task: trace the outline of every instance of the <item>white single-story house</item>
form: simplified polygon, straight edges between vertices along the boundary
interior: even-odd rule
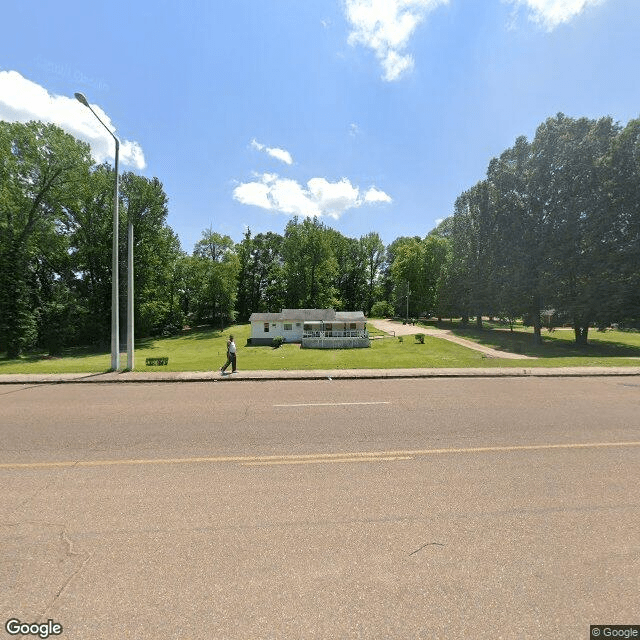
[[[365,317],[363,312],[338,312],[332,309],[284,309],[279,313],[253,313],[250,318],[251,326],[251,345],[270,345],[275,337],[282,336],[286,342],[300,342],[303,348],[358,348],[370,346]]]

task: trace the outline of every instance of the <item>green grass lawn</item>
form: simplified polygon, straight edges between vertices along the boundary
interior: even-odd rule
[[[266,346],[249,346],[250,324],[232,326],[223,331],[207,328],[196,328],[176,337],[140,340],[136,344],[136,371],[217,371],[226,361],[226,341],[230,333],[234,334],[238,350],[238,367],[239,371],[260,370],[288,370],[376,368],[494,367],[575,366],[640,366],[640,334],[615,331],[603,333],[590,331],[588,347],[576,347],[573,343],[573,331],[543,332],[543,345],[533,346],[531,332],[521,327],[512,333],[507,329],[497,327],[481,331],[456,325],[442,327],[452,329],[455,334],[494,348],[537,357],[537,360],[510,360],[489,358],[478,352],[444,340],[427,336],[421,345],[410,335],[401,340],[389,337],[373,340],[370,349],[317,350],[300,348],[299,344],[286,344],[277,349]],[[0,374],[23,373],[65,373],[104,372],[110,368],[110,354],[76,349],[67,351],[61,358],[47,358],[45,354],[34,353],[16,360],[10,360],[0,357]],[[170,358],[168,366],[146,367],[145,358],[162,356]],[[382,335],[372,327],[371,335]],[[421,326],[415,326],[415,333],[421,333]],[[126,354],[121,361],[126,366]]]
[[[640,333],[608,330],[604,332],[593,329],[589,330],[588,340],[589,344],[585,346],[576,345],[573,329],[560,329],[550,332],[544,328],[542,332],[542,345],[533,344],[533,329],[519,324],[515,326],[513,332],[498,323],[484,323],[484,330],[479,330],[472,324],[465,328],[459,322],[439,324],[442,329],[449,329],[456,335],[496,349],[538,358],[538,361],[527,361],[527,366],[640,366]],[[500,361],[500,366],[522,366],[522,361]],[[492,360],[487,366],[495,366],[496,360]]]

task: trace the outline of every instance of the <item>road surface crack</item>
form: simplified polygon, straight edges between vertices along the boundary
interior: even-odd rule
[[[68,586],[84,569],[87,564],[93,557],[93,553],[87,555],[85,559],[80,565],[64,582],[54,597],[52,601],[44,610],[40,615],[40,618],[45,618],[53,608]],[[71,553],[74,555],[84,555],[81,553]]]
[[[419,552],[428,546],[446,546],[442,543],[435,542],[431,542],[423,545],[419,548],[407,555],[411,556]]]

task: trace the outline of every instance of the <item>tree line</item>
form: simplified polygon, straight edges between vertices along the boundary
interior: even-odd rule
[[[361,310],[373,315],[461,317],[465,323],[473,316],[480,327],[483,316],[526,319],[539,340],[543,320],[573,324],[578,342],[586,342],[588,326],[619,322],[634,323],[640,318],[640,119],[621,127],[610,119],[573,119],[560,114],[540,125],[531,143],[523,136],[489,164],[486,178],[457,197],[453,213],[425,237],[399,237],[386,247],[375,231],[358,238],[347,237],[316,219],[290,219],[283,234],[246,232],[240,243],[207,228],[190,256],[182,250],[177,236],[167,224],[168,200],[160,181],[125,172],[120,176],[121,274],[126,267],[126,225],[131,219],[135,230],[135,320],[137,337],[177,334],[186,324],[224,325],[234,321],[246,322],[252,313],[298,307]],[[113,167],[93,162],[88,146],[51,124],[0,122],[0,352],[12,358],[36,346],[55,354],[68,346],[90,344],[107,348],[110,334]],[[126,272],[120,277],[125,300]]]
[[[532,141],[520,136],[512,147],[490,161],[486,177],[456,199],[453,215],[435,231],[449,242],[449,256],[441,273],[440,295],[436,305],[441,313],[452,313],[465,319],[474,315],[480,327],[482,316],[522,317],[534,328],[535,341],[540,341],[543,316],[550,322],[572,324],[577,344],[586,344],[589,326],[605,327],[613,323],[637,323],[640,318],[640,119],[632,120],[623,128],[608,117],[597,119],[571,118],[559,113],[539,126]]]

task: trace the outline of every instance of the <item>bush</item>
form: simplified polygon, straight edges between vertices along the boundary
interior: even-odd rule
[[[282,336],[277,336],[272,339],[272,345],[274,348],[278,348],[285,342],[285,338]]]
[[[417,343],[424,344],[425,336],[425,334],[421,333],[417,333],[419,334],[415,334],[415,338]]]
[[[394,310],[393,306],[387,301],[377,301],[372,305],[370,313],[370,317],[377,318],[387,318],[393,316]]]

